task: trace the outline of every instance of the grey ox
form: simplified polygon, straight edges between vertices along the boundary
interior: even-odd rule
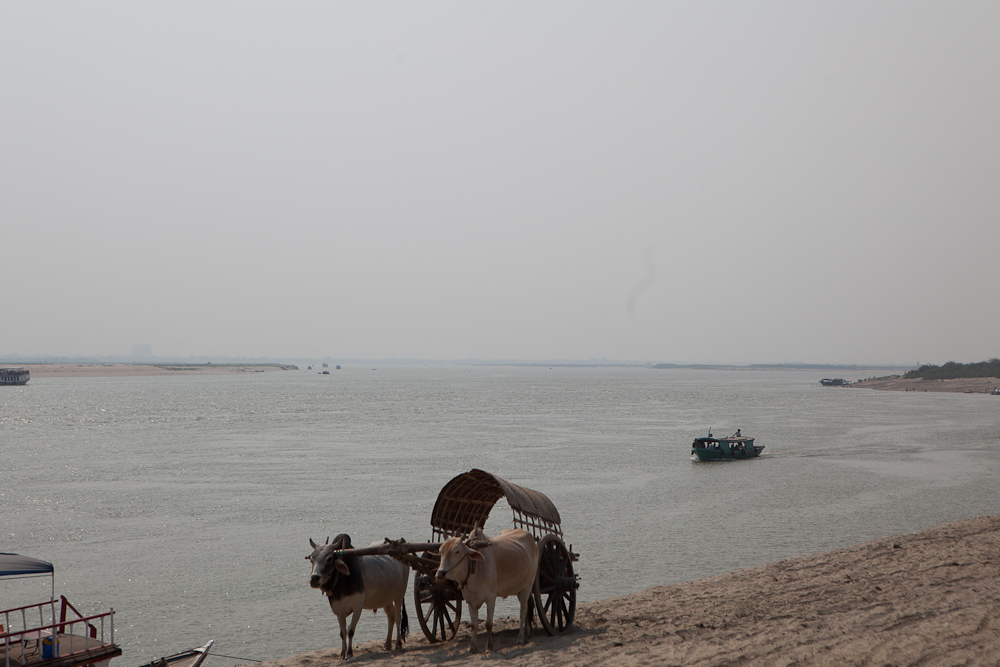
[[[458,583],[469,609],[472,631],[470,653],[479,653],[477,638],[479,607],[486,603],[487,652],[493,650],[493,617],[496,598],[517,595],[520,605],[520,629],[517,642],[524,645],[528,638],[527,613],[538,568],[539,552],[536,542],[532,535],[521,529],[508,529],[491,539],[477,526],[467,539],[474,544],[483,541],[489,545],[480,549],[470,548],[466,541],[456,537],[448,539],[440,546],[441,561],[436,574],[438,579],[448,579]]]
[[[306,557],[312,564],[310,585],[328,596],[329,605],[339,622],[342,645],[341,658],[345,660],[353,657],[353,636],[363,609],[384,610],[388,618],[388,634],[385,645],[386,652],[392,649],[393,626],[397,627],[395,649],[400,650],[408,631],[408,622],[404,601],[410,569],[398,561],[388,556],[344,556],[340,550],[352,548],[350,537],[341,533],[328,545],[318,545],[310,539],[313,553]],[[346,620],[349,614],[354,614],[348,629]],[[373,542],[374,547],[382,542]]]

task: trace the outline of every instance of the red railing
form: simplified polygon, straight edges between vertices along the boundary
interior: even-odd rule
[[[59,631],[60,633],[64,633],[67,609],[72,610],[76,615],[78,620],[83,618],[83,614],[76,609],[68,600],[65,596],[60,596],[62,601],[60,615],[60,621],[61,623]],[[97,629],[95,625],[87,623],[85,627],[89,629],[89,635],[92,639],[97,637]]]

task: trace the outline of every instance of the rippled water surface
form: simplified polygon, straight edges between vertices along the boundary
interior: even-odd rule
[[[347,531],[358,545],[388,536],[423,542],[431,537],[430,514],[439,489],[452,477],[475,466],[547,495],[561,511],[566,539],[580,555],[581,601],[624,594],[659,584],[684,582],[746,567],[1000,511],[1000,399],[986,395],[906,393],[820,387],[817,373],[563,368],[349,367],[326,376],[306,371],[203,377],[103,378],[35,378],[25,387],[0,387],[0,550],[42,558],[56,565],[56,589],[87,614],[115,607],[116,639],[125,652],[116,665],[133,665],[215,639],[214,652],[262,660],[338,645],[335,619],[319,593],[308,586],[308,541]],[[718,436],[741,429],[767,447],[760,459],[727,463],[692,463],[688,444],[711,427]],[[0,583],[0,608],[38,601],[50,592],[47,579]],[[385,637],[385,617],[366,613],[359,627],[359,640]],[[492,511],[488,532],[510,527],[510,510],[501,503]],[[408,594],[411,631],[420,632]],[[208,667],[234,663],[215,657]]]

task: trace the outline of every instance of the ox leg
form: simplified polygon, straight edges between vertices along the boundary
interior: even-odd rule
[[[401,651],[403,650],[402,619],[404,611],[404,601],[401,599],[396,601],[393,605],[395,612],[395,618],[396,638],[395,649]],[[391,636],[391,628],[390,630],[390,638]]]
[[[337,617],[340,631],[340,637],[342,641],[341,659],[344,660],[347,658],[347,637],[346,614],[342,616],[337,609],[333,598],[328,598],[328,602],[334,615]]]
[[[472,602],[468,602],[467,605],[469,609],[471,630],[470,649],[470,653],[474,654],[479,652],[479,648],[477,638],[478,626],[479,622],[478,615],[478,608],[473,606]]]
[[[346,616],[337,616],[340,630],[340,636],[342,643],[341,659],[346,660],[348,656],[347,631]]]
[[[350,625],[347,631],[347,648],[346,659],[353,657],[353,639],[356,627],[360,619],[363,610],[360,602],[353,613]]]
[[[383,609],[388,619],[388,633],[384,648],[385,651],[390,651],[392,648],[392,639],[394,622],[398,622],[396,614],[394,609],[394,605],[391,603]]]
[[[530,628],[527,623],[527,618],[529,603],[531,599],[532,591],[532,586],[529,586],[528,588],[519,592],[518,597],[520,605],[520,627],[517,642],[522,645],[526,644],[530,635]]]
[[[493,636],[493,619],[496,597],[495,596],[491,596],[486,599],[487,614],[486,623],[487,645],[486,649],[488,653],[494,651]]]

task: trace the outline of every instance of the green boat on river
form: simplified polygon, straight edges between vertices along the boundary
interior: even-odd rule
[[[764,445],[754,445],[754,438],[742,436],[741,430],[738,429],[736,433],[729,437],[717,438],[713,437],[710,430],[708,437],[695,438],[692,444],[692,456],[697,456],[699,461],[733,460],[757,457],[764,448]]]

